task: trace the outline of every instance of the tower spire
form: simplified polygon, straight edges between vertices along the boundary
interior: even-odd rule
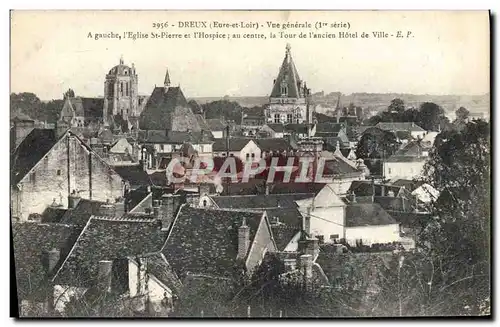
[[[166,73],[164,81],[164,85],[165,89],[168,89],[170,86],[170,81],[169,72],[167,68]]]
[[[123,65],[124,63],[123,55],[120,56],[120,62],[119,60],[120,65]]]

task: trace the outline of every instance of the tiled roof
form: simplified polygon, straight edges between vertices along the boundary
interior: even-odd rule
[[[413,228],[418,228],[423,227],[427,223],[431,216],[430,214],[422,213],[409,212],[393,211],[387,210],[387,212],[392,218],[403,226]]]
[[[41,129],[35,128],[28,134],[17,148],[13,155],[11,167],[12,181],[15,184],[19,183],[25,176],[52,148],[56,144],[58,140],[55,129]]]
[[[318,123],[324,123],[326,122],[331,123],[335,123],[337,122],[337,118],[333,116],[331,116],[317,112],[312,115],[317,119]]]
[[[396,195],[401,191],[401,187],[392,185],[373,183],[373,185],[371,181],[353,181],[348,191],[349,195],[353,193],[357,196],[373,196],[373,189],[375,189],[375,196],[382,196],[382,186],[383,188],[386,196],[390,190]]]
[[[230,138],[229,141],[229,151],[241,151],[249,142],[254,140],[255,139],[247,138]],[[220,152],[225,151],[227,150],[226,139],[216,139],[212,147],[214,152]]]
[[[259,147],[262,151],[282,151],[286,150],[287,151],[292,150],[292,148],[290,144],[286,139],[280,138],[263,138],[259,139],[254,139],[255,142]]]
[[[210,128],[207,122],[201,114],[195,114],[195,116],[199,125],[201,129],[201,130],[210,131]]]
[[[333,134],[337,134],[344,128],[344,124],[338,123],[332,123],[327,122],[323,123],[320,123],[316,124],[316,134],[321,134],[326,133]],[[320,135],[315,135],[318,136],[322,136]]]
[[[303,193],[316,194],[320,192],[326,184],[324,183],[275,183],[270,186],[270,194],[280,194],[299,193]]]
[[[270,95],[271,98],[280,98],[282,94],[281,89],[282,82],[286,84],[288,90],[287,97],[292,98],[297,98],[302,97],[301,86],[301,80],[298,74],[297,70],[295,66],[289,49],[287,49],[286,53],[279,72],[274,84],[272,91]]]
[[[291,194],[247,195],[221,196],[213,196],[212,199],[220,208],[262,209],[277,208],[293,208],[297,207],[295,200],[297,200],[311,197],[311,194],[307,193],[303,194],[298,194]]]
[[[238,229],[245,218],[250,234],[250,245],[252,243],[258,227],[263,217],[263,212],[228,211],[192,208],[184,204],[173,223],[170,233],[162,251],[166,258],[181,279],[189,272],[194,273],[205,273],[216,276],[231,276],[238,264],[236,259],[238,251]]]
[[[127,207],[127,211],[129,211],[133,210],[133,209],[147,198],[152,196],[152,192],[148,192],[147,188],[142,187],[134,190],[132,190],[126,195]]]
[[[358,170],[352,165],[348,163],[344,160],[337,158],[333,158],[331,159],[325,160],[325,163],[323,173],[324,176],[336,175],[340,176],[343,175],[359,174],[363,173],[359,170]]]
[[[144,186],[151,185],[151,181],[148,174],[143,170],[142,165],[128,165],[124,166],[116,166],[112,168],[123,180],[127,181],[132,185],[139,185]]]
[[[303,134],[307,134],[308,133],[308,129],[307,124],[294,123],[290,123],[290,124],[285,125],[285,131],[289,132],[290,133]]]
[[[62,207],[52,206],[50,206],[46,208],[42,214],[42,222],[47,223],[59,223],[67,211],[67,209]]]
[[[375,126],[384,130],[395,131],[408,131],[412,132],[419,131],[425,131],[423,128],[412,122],[380,122]]]
[[[267,126],[272,130],[277,133],[283,133],[285,130],[285,128],[283,124],[275,123],[269,123],[265,125]]]
[[[75,226],[60,224],[41,224],[28,222],[24,223],[13,224],[12,229],[15,271],[18,299],[20,300],[27,299],[44,300],[46,296],[51,295],[53,290],[49,287],[48,282],[46,266],[47,261],[45,252],[54,249],[59,249],[60,253],[60,259],[55,269],[57,270],[66,257],[77,238],[81,229]]]
[[[166,260],[164,256],[161,252],[151,254],[140,257],[146,259],[147,263],[147,268],[148,272],[158,279],[162,283],[175,293],[178,294],[182,291],[182,284],[177,275],[174,271],[171,266]]]
[[[271,225],[271,228],[275,242],[278,250],[283,251],[293,238],[300,230],[301,229],[293,228],[289,227],[285,225]]]
[[[85,226],[92,215],[99,215],[101,205],[106,204],[105,202],[86,199],[80,199],[75,208],[73,209],[68,209],[63,217],[62,217],[60,222],[66,224],[71,224],[81,226]]]
[[[189,106],[184,95],[179,87],[170,87],[166,91],[164,87],[155,87],[145,106],[140,116],[139,125],[141,130],[159,130],[184,131],[191,130],[196,132],[200,132],[201,128],[196,117]]]
[[[412,192],[416,189],[423,185],[425,183],[422,181],[416,181],[404,179],[398,179],[390,182],[391,184],[392,185],[400,187],[403,187],[410,192]]]
[[[198,143],[202,142],[206,143],[210,143],[213,138],[213,136],[210,131],[207,130],[202,133],[201,131],[172,131],[160,130],[149,130],[145,131],[139,131],[138,141],[143,143],[147,143],[178,144],[182,144],[186,142]]]
[[[394,155],[385,160],[387,161],[385,162],[422,162],[426,161],[427,158],[422,156],[420,157],[415,156],[411,155],[411,156],[398,155]]]
[[[361,196],[356,198],[356,203],[370,203],[374,202],[378,204],[385,210],[403,211],[406,212],[413,211],[416,206],[415,199],[411,198],[384,196],[374,196],[376,197],[368,196]]]
[[[381,225],[398,224],[392,217],[388,215],[385,211],[379,204],[375,203],[370,203],[366,204],[351,204],[346,206],[346,227],[373,226],[377,225]]]
[[[161,231],[159,224],[155,221],[142,222],[134,221],[127,221],[97,217],[92,217],[78,238],[75,244],[67,258],[53,279],[55,283],[61,285],[67,285],[83,287],[90,287],[94,285],[97,277],[98,263],[101,260],[114,260],[125,259],[132,256],[139,256],[143,254],[158,252],[166,239],[166,233]]]
[[[226,127],[224,125],[220,119],[216,118],[212,119],[206,119],[206,122],[208,126],[210,131],[224,131]]]

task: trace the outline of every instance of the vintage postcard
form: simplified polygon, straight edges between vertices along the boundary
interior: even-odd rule
[[[491,317],[491,279],[490,12],[483,11],[11,11],[10,68],[10,202],[12,258],[12,304],[18,317],[254,318],[451,317],[462,316]]]

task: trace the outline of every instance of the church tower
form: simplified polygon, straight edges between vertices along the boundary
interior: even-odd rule
[[[266,123],[303,123],[307,121],[306,102],[306,96],[307,96],[305,84],[300,78],[292,58],[290,44],[287,44],[284,59],[282,63],[277,77],[274,81],[267,108],[266,109]]]
[[[113,67],[106,76],[104,84],[104,102],[103,115],[105,125],[109,125],[116,118],[127,121],[129,117],[135,117],[139,116],[138,107],[138,78],[133,62],[131,67],[124,64],[123,57],[121,57],[118,65]]]

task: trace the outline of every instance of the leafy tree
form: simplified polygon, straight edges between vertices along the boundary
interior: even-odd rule
[[[29,116],[34,119],[38,119],[41,114],[42,104],[41,100],[33,93],[27,92],[21,93],[11,93],[10,98],[10,109],[11,115],[16,113],[21,112]]]
[[[396,98],[392,100],[388,108],[389,113],[390,112],[401,113],[405,111],[405,105],[403,100],[399,98]]]
[[[357,145],[356,152],[357,158],[381,158],[391,156],[398,148],[400,146],[394,133],[387,131],[381,130],[377,128],[371,128],[373,129],[366,130]]]
[[[203,113],[203,109],[201,105],[195,100],[194,101],[193,99],[189,101],[188,104],[193,112],[193,113],[197,114],[201,114]]]
[[[469,117],[470,111],[463,107],[460,107],[460,108],[456,110],[456,119],[460,121],[464,121]]]
[[[445,115],[443,108],[436,104],[431,102],[425,102],[420,105],[419,112],[420,110],[418,123],[424,130],[438,131],[439,128],[442,128],[449,124],[449,122]]]
[[[223,117],[227,120],[234,120],[237,124],[241,124],[242,112],[243,108],[236,102],[225,99],[223,100],[219,100],[208,103],[202,105],[203,110],[207,119],[212,118],[219,118]]]

